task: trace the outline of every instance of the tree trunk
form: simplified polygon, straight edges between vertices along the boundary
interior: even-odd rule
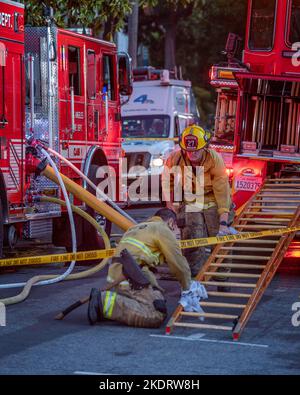
[[[108,18],[104,26],[103,39],[107,41],[113,41],[113,37],[115,30],[115,22],[114,18]]]
[[[132,10],[132,14],[129,15],[128,20],[128,52],[132,59],[132,64],[133,68],[137,68],[137,60],[138,38],[138,19],[139,7],[138,0],[134,0],[133,8]]]
[[[165,27],[166,32],[165,35],[165,69],[172,70],[174,70],[176,65],[176,18],[174,14],[175,13],[171,13],[169,20],[166,22]]]

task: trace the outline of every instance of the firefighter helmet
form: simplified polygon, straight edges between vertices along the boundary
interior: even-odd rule
[[[190,151],[196,151],[205,148],[208,144],[211,138],[211,133],[196,125],[194,125],[187,127],[183,132],[180,141],[180,146],[183,150]]]

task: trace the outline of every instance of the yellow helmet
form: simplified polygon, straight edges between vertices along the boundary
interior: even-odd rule
[[[180,146],[183,150],[190,151],[195,151],[200,150],[206,147],[208,144],[211,138],[211,133],[206,131],[202,128],[196,125],[194,125],[187,127],[183,132],[180,141]]]

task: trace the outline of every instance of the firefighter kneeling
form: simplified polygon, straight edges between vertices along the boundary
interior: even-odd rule
[[[174,233],[177,227],[176,220],[176,215],[171,209],[160,209],[155,216],[144,222],[129,229],[123,236],[118,246],[109,268],[107,281],[118,283],[114,291],[105,291],[101,292],[92,288],[88,310],[88,319],[92,325],[105,319],[113,320],[130,326],[154,328],[159,327],[163,322],[167,314],[166,301],[164,295],[164,291],[159,285],[154,274],[156,267],[166,261],[172,274],[176,277],[182,288],[183,294],[190,290],[191,284],[191,274],[188,263],[182,254]]]

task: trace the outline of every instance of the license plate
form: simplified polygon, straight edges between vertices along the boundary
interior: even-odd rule
[[[256,178],[250,177],[245,176],[235,177],[235,190],[246,191],[256,191],[262,184],[262,178],[260,177],[254,177]]]

